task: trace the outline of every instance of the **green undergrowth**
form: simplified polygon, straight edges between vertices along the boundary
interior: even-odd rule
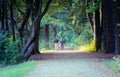
[[[109,68],[114,72],[120,77],[120,56],[118,57],[113,57],[113,60],[110,60],[105,62],[105,66],[107,66]]]
[[[25,75],[33,69],[34,69],[34,68],[37,64],[37,62],[35,61],[30,61],[16,65],[9,66],[5,67],[0,67],[0,77],[24,77],[24,75]]]
[[[95,44],[93,40],[90,42],[90,44],[80,46],[79,49],[80,52],[95,52]]]
[[[24,60],[22,54],[20,53],[19,46],[18,45],[20,41],[18,40],[13,41],[13,39],[12,35],[8,34],[9,33],[1,34],[0,32],[0,64],[7,65],[11,65],[9,64],[13,65],[11,64],[16,64],[20,63]]]

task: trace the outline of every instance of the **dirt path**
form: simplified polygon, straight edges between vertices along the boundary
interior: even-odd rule
[[[31,59],[33,59],[38,60],[38,64],[35,69],[30,72],[30,73],[25,76],[26,77],[117,77],[112,71],[105,67],[104,67],[103,63],[107,58],[107,60],[114,55],[109,54],[109,55],[104,54],[100,54],[99,52],[99,54],[95,53],[94,54],[88,53],[79,53],[75,52],[77,53],[60,53],[44,54],[41,55],[39,54],[31,56],[30,60]]]

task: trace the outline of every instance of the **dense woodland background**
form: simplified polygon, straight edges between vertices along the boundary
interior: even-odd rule
[[[56,37],[60,38],[64,38],[67,45],[72,47],[77,48],[84,45],[92,45],[93,46],[95,51],[98,52],[111,53],[115,53],[116,55],[120,55],[120,5],[120,1],[118,0],[0,0],[0,62],[3,63],[16,63],[22,60],[23,59],[28,59],[31,54],[38,53],[43,48],[49,49],[53,49],[53,39]]]

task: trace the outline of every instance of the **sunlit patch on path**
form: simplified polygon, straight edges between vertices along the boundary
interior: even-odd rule
[[[69,47],[65,47],[62,51],[61,49],[55,50],[48,50],[44,48],[40,50],[40,53],[44,53],[42,54],[47,53],[71,53],[80,52],[78,50],[74,50],[73,52],[73,48]]]
[[[39,51],[39,52],[43,54],[50,53],[74,53],[79,52],[86,53],[95,52],[93,51],[89,51],[86,46],[83,46],[78,49],[79,50],[74,50],[72,47],[64,46],[66,47],[62,50],[60,49],[56,50],[52,49],[54,50],[48,50],[44,48]]]

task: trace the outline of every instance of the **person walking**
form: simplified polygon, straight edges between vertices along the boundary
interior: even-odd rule
[[[56,36],[54,39],[54,49],[57,50],[58,50],[59,46],[58,41],[59,43],[59,40]]]
[[[65,42],[63,38],[60,39],[60,44],[61,50],[64,50],[64,46]]]

